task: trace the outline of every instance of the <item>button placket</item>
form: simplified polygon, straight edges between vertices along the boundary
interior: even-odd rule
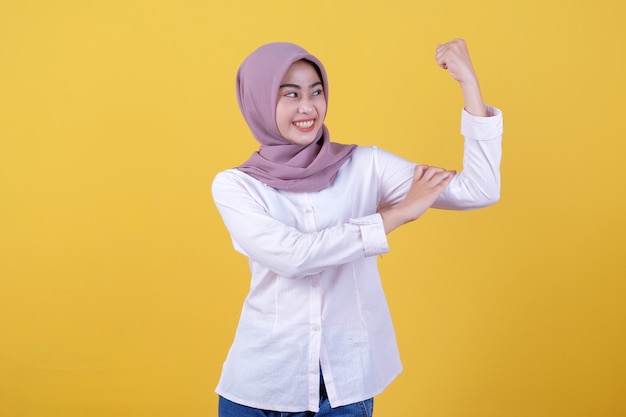
[[[319,394],[319,372],[320,354],[322,333],[321,318],[321,292],[319,286],[319,274],[308,276],[309,282],[309,313],[310,327],[308,367],[309,377],[309,397],[316,402]]]
[[[304,215],[304,223],[305,227],[308,232],[313,232],[318,231],[316,222],[315,217],[315,211],[312,199],[310,193],[306,193],[302,195],[301,203],[302,205],[302,211]]]

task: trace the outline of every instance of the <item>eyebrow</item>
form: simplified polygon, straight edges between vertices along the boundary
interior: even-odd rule
[[[283,84],[278,88],[292,88],[299,89],[303,88],[299,85],[295,84]],[[308,89],[313,88],[319,85],[323,85],[322,84],[321,80],[310,85]]]

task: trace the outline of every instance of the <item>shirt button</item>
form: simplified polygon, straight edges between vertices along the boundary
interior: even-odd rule
[[[305,210],[306,213],[309,214],[313,213],[313,209],[311,207],[307,207]]]
[[[315,324],[312,328],[313,331],[318,332],[320,331],[320,326],[316,325]]]

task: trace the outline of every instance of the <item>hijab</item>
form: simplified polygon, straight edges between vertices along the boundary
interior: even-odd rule
[[[307,145],[294,144],[282,137],[276,123],[276,108],[278,92],[282,79],[291,65],[299,60],[306,60],[316,66],[321,76],[326,100],[328,105],[328,83],[325,69],[319,60],[297,45],[289,43],[279,42],[264,45],[253,52],[245,59],[238,70],[236,83],[238,103],[243,116],[256,140],[260,143],[260,148],[246,161],[238,167],[238,169],[276,189],[300,192],[309,192],[322,190],[331,184],[340,168],[350,157],[357,145],[345,145],[331,142],[328,128],[323,125],[314,141]]]

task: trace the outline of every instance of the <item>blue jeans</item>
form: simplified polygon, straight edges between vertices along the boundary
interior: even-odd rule
[[[310,411],[296,412],[285,412],[265,410],[249,407],[232,402],[220,396],[219,400],[218,413],[219,417],[372,417],[373,411],[373,398],[367,400],[335,408],[331,408],[325,387],[322,380],[320,387],[320,398],[319,411],[316,413]]]

